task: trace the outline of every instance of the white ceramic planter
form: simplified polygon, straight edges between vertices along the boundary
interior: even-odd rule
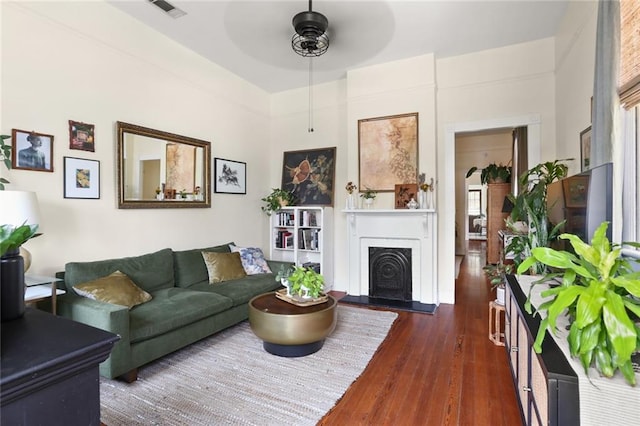
[[[504,305],[505,303],[505,287],[501,285],[502,286],[497,287],[496,289],[496,293],[497,297],[496,302],[497,303],[500,305]]]

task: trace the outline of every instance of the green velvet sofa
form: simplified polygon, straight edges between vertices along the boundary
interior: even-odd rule
[[[58,314],[72,319],[120,335],[120,341],[116,343],[108,359],[100,365],[100,374],[109,378],[118,377],[130,382],[136,380],[138,367],[247,319],[249,300],[257,295],[278,289],[281,285],[275,281],[275,274],[283,262],[267,261],[273,273],[247,276],[243,278],[209,285],[208,272],[201,251],[230,252],[229,244],[206,248],[176,251],[167,248],[156,252],[139,256],[90,262],[74,262],[66,264],[64,273],[58,273],[63,280],[67,293],[58,298]],[[125,273],[141,288],[153,296],[152,300],[131,309],[118,305],[106,303],[79,296],[73,291],[73,286],[109,275],[117,270]]]

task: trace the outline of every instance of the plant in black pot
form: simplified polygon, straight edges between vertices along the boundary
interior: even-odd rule
[[[542,284],[553,278],[561,277],[561,284],[542,291],[541,296],[546,299],[537,309],[537,314],[544,313],[533,348],[538,353],[542,352],[541,344],[547,329],[555,334],[557,329],[557,319],[566,313],[569,317],[570,327],[567,339],[572,357],[578,357],[585,371],[593,365],[602,376],[611,377],[619,370],[630,385],[635,385],[636,380],[631,360],[632,354],[640,349],[640,341],[638,337],[639,325],[634,323],[640,316],[640,273],[633,270],[629,261],[621,256],[621,247],[611,244],[606,236],[608,222],[603,222],[595,232],[590,246],[574,234],[562,234],[559,238],[569,240],[576,254],[545,247],[537,247],[532,250],[532,255],[519,266],[517,271],[520,275],[538,261],[557,270],[536,281],[534,285]],[[530,295],[525,305],[528,312],[532,311]]]
[[[499,164],[492,163],[485,167],[481,171],[481,184],[496,183],[506,183],[510,182],[511,178],[511,173],[512,169],[511,166]],[[466,175],[466,178],[469,178],[472,174],[478,170],[478,167],[473,166],[469,169]]]
[[[1,320],[6,321],[20,318],[24,313],[25,308],[24,301],[24,294],[25,290],[24,279],[24,261],[19,252],[20,246],[34,236],[38,225],[24,225],[16,227],[9,225],[4,225],[0,226],[0,282],[3,284],[0,286]]]

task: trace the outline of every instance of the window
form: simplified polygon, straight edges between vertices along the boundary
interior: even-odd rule
[[[468,216],[478,216],[482,213],[481,190],[468,190]]]
[[[628,110],[640,103],[640,2],[637,0],[621,0],[620,5],[620,71],[619,82],[620,86],[619,91],[621,104]]]

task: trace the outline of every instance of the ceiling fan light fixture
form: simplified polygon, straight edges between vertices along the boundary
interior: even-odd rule
[[[304,57],[316,57],[320,56],[326,52],[329,46],[329,38],[327,33],[328,23],[328,19],[320,13],[311,10],[312,6],[311,1],[309,1],[309,10],[296,14],[292,21],[295,31],[291,41],[293,50],[298,54]]]

